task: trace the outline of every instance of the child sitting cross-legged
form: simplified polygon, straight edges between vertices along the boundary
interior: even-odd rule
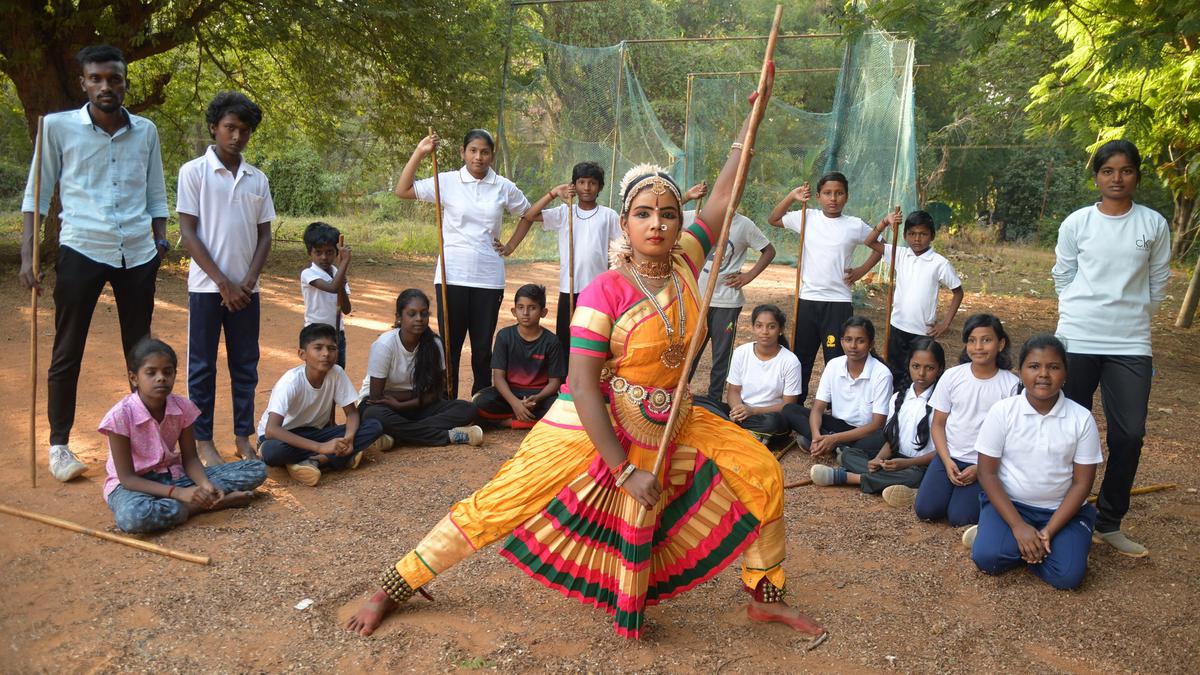
[[[512,312],[518,324],[502,329],[497,335],[492,355],[493,385],[478,392],[474,398],[481,419],[488,423],[520,429],[528,429],[541,419],[557,399],[557,393],[566,376],[566,364],[559,341],[555,335],[541,326],[539,321],[547,315],[545,287],[527,283],[516,291]]]
[[[470,423],[476,418],[476,407],[468,401],[447,398],[444,344],[440,336],[429,327],[430,300],[421,289],[409,288],[401,292],[396,299],[394,328],[380,335],[371,346],[367,369],[360,392],[363,420],[380,422],[384,432],[379,443],[380,449],[386,450],[399,445],[435,447],[453,443],[479,446],[483,440],[483,430]]]
[[[946,364],[944,350],[932,337],[918,336],[911,344],[905,377],[892,399],[890,416],[882,431],[883,447],[877,452],[859,447],[847,447],[840,455],[840,469],[818,464],[812,467],[810,475],[815,485],[857,485],[867,494],[881,493],[885,502],[899,508],[912,508],[916,489],[920,484],[929,464],[937,456],[931,438],[931,423],[933,410],[929,402]]]
[[[253,497],[253,490],[266,479],[266,466],[259,460],[242,460],[205,468],[198,458],[192,426],[201,411],[188,399],[171,394],[177,373],[177,356],[171,347],[157,339],[145,337],[134,346],[126,358],[129,378],[134,391],[125,397],[105,415],[98,430],[107,437],[110,450],[103,493],[119,528],[129,533],[146,533],[164,530],[180,524],[196,513],[246,505]]]
[[[1068,399],[1061,391],[1068,375],[1066,347],[1051,334],[1032,336],[1020,350],[1019,374],[1024,391],[991,406],[974,442],[978,455],[978,481],[983,489],[979,522],[964,533],[963,542],[972,548],[972,558],[981,571],[994,575],[1026,564],[1035,575],[1057,589],[1074,589],[1082,583],[1098,511],[1086,501],[1102,459],[1098,430],[1090,410]]]
[[[359,467],[364,451],[377,441],[385,442],[381,424],[375,420],[361,420],[356,405],[357,393],[343,369],[337,365],[337,331],[330,324],[319,323],[306,326],[300,331],[299,356],[304,363],[285,372],[273,387],[267,407],[259,423],[259,453],[268,466],[285,466],[293,479],[305,485],[316,486],[324,470]],[[332,425],[335,406],[343,409],[346,421],[344,425]]]

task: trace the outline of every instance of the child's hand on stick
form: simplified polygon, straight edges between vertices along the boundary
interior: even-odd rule
[[[808,182],[794,189],[790,192],[793,201],[808,202],[811,197],[811,190]]]
[[[429,155],[436,150],[437,146],[440,141],[440,137],[435,132],[421,139],[417,146],[415,152],[422,157],[428,156]]]
[[[348,245],[342,245],[338,252],[338,267],[343,270],[347,269],[350,264],[352,256],[352,248]]]
[[[575,198],[576,192],[573,183],[565,183],[557,186],[550,191],[551,195],[565,202],[570,198]]]

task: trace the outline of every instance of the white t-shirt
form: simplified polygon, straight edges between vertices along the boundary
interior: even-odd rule
[[[873,357],[868,356],[859,377],[853,379],[848,372],[848,357],[840,356],[829,362],[822,373],[815,398],[829,404],[831,414],[854,427],[860,427],[869,423],[874,413],[887,417],[893,388],[891,370],[884,364]]]
[[[447,283],[453,285],[502,290],[505,286],[505,271],[503,259],[493,246],[493,240],[500,235],[504,210],[515,216],[520,216],[531,206],[524,195],[512,182],[490,170],[482,180],[474,178],[465,167],[457,171],[439,173],[439,186],[443,212],[444,249],[448,262],[446,270]],[[431,177],[414,182],[414,191],[420,201],[435,202],[434,179]],[[441,283],[441,261],[440,257],[434,273],[434,284]]]
[[[1112,355],[1151,355],[1151,318],[1164,298],[1166,286],[1170,277],[1171,237],[1170,226],[1161,214],[1135,203],[1128,212],[1119,216],[1107,216],[1094,205],[1077,210],[1066,218],[1059,229],[1052,275],[1059,300],[1059,318],[1056,333],[1070,353]]]
[[[235,283],[242,282],[249,269],[258,240],[258,225],[274,220],[276,216],[267,176],[243,159],[235,175],[226,168],[217,157],[212,145],[205,154],[180,166],[177,188],[177,212],[197,217],[196,235],[223,274]],[[219,288],[193,259],[189,265],[188,292],[217,293]],[[254,293],[260,290],[256,279]]]
[[[789,350],[781,347],[778,353],[769,360],[762,360],[754,353],[754,342],[741,345],[735,349],[732,356],[727,380],[729,384],[741,387],[740,397],[744,404],[751,407],[763,407],[782,403],[784,395],[798,396],[801,392],[802,371],[798,358]]]
[[[961,281],[950,262],[943,256],[930,248],[921,255],[915,255],[910,247],[896,248],[895,273],[896,289],[890,325],[910,333],[924,336],[936,323],[939,286],[952,290],[961,286]],[[890,260],[892,246],[888,243],[884,248],[883,260]]]
[[[327,273],[315,263],[301,272],[300,279],[301,290],[305,306],[305,326],[317,323],[324,323],[342,329],[337,294],[324,291],[312,285],[312,280],[320,280],[331,283],[338,270],[336,266],[331,266],[332,274]],[[345,285],[345,293],[350,296],[350,287],[347,281]]]
[[[1103,462],[1097,426],[1091,412],[1069,399],[1060,392],[1059,399],[1049,413],[1042,415],[1033,408],[1023,393],[1003,400],[992,406],[980,429],[976,444],[978,452],[1000,460],[998,477],[1010,499],[1038,508],[1058,509],[1073,482],[1073,464],[1099,464]]]
[[[905,398],[898,413],[897,442],[897,447],[892,449],[898,454],[905,457],[917,457],[936,451],[931,436],[923,447],[917,448],[917,429],[923,418],[928,420],[932,425],[932,412],[927,407],[933,392],[933,388],[927,388],[919,395],[914,394],[914,388],[910,385],[903,393]],[[889,400],[889,410],[895,410],[895,397],[900,395],[899,391]]]
[[[357,401],[357,396],[350,379],[340,366],[334,365],[328,373],[320,388],[313,388],[305,374],[306,365],[302,364],[285,372],[272,389],[269,401],[259,422],[258,435],[265,435],[270,414],[275,413],[284,417],[281,426],[287,431],[303,427],[323,428],[329,424],[334,407],[343,408]]]
[[[741,289],[730,288],[723,280],[726,275],[740,273],[750,248],[762,252],[771,242],[751,219],[741,214],[735,214],[731,223],[729,237],[710,307],[739,308],[745,305],[745,298]],[[715,251],[715,245],[708,255],[698,281],[701,292],[706,289]],[[685,229],[694,224],[697,212],[693,210],[683,212],[683,225]]]
[[[367,397],[370,393],[370,382],[372,377],[386,379],[385,390],[412,390],[417,350],[410,351],[405,348],[400,337],[400,329],[396,328],[380,335],[371,346],[368,359],[367,372],[360,389],[359,397]],[[444,369],[444,354],[440,341],[435,339],[439,352],[439,369]]]
[[[560,260],[560,293],[567,293],[571,287],[569,275],[570,271],[570,239],[573,229],[575,258],[574,263],[575,270],[574,289],[577,294],[597,277],[608,269],[608,251],[610,242],[621,237],[620,221],[619,216],[613,209],[600,205],[589,211],[582,211],[577,204],[570,207],[564,204],[542,211],[544,231],[557,231]],[[568,208],[574,208],[573,227],[568,227]]]
[[[801,299],[807,300],[833,302],[851,302],[851,289],[844,281],[845,272],[852,268],[852,258],[855,248],[860,245],[873,230],[858,217],[843,215],[837,218],[827,218],[820,209],[808,209],[803,259]],[[801,211],[788,212],[782,219],[783,226],[792,231],[800,233]]]
[[[975,378],[969,362],[947,369],[940,379],[930,402],[934,409],[948,414],[945,433],[948,452],[953,459],[972,464],[977,462],[976,442],[980,427],[991,407],[997,402],[1016,394],[1020,379],[1010,371],[1000,370],[992,377],[986,380]]]

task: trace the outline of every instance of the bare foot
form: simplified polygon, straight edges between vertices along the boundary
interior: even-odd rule
[[[250,491],[236,491],[227,493],[219,500],[214,505],[211,510],[214,511],[229,508],[237,508],[247,506],[254,498],[254,492]]]
[[[208,467],[224,464],[225,460],[221,456],[217,450],[212,440],[196,440],[196,446],[198,455],[204,465]]]
[[[344,625],[345,629],[363,636],[369,636],[376,630],[386,615],[398,607],[397,603],[390,598],[384,590],[380,589],[373,594],[369,599],[362,604],[355,614],[350,617]]]
[[[235,438],[236,452],[239,457],[244,460],[259,460],[260,458],[250,437],[245,437],[237,436]]]
[[[789,606],[785,602],[767,603],[762,603],[752,600],[747,607],[747,614],[750,619],[761,622],[776,622],[783,623],[800,632],[815,636],[825,633],[825,629],[797,608]]]

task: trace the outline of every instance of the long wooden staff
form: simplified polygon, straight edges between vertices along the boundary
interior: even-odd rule
[[[30,355],[30,395],[29,444],[28,453],[31,487],[37,488],[36,452],[37,434],[37,390],[38,368],[38,321],[37,317],[39,288],[36,284],[40,276],[40,251],[41,209],[40,205],[43,132],[43,116],[38,116],[34,155],[34,191],[33,200],[34,204],[32,258],[32,272],[35,285],[31,290]]]
[[[567,197],[568,215],[568,229],[569,249],[568,253],[569,273],[569,314],[573,317],[575,302],[575,243],[573,233],[573,215],[574,211],[573,198],[569,193]]]
[[[895,288],[895,265],[898,242],[899,223],[895,221],[892,225],[892,244],[890,258],[889,269],[888,292],[884,317],[885,327],[883,350],[883,354],[885,361],[889,358],[889,353],[891,326],[890,318],[893,307]],[[896,205],[894,213],[900,213],[900,207]]]
[[[795,295],[791,319],[793,323],[793,331],[798,324],[798,316],[802,283],[802,266],[805,242],[806,232],[807,210],[808,200],[803,200],[801,207],[801,221],[799,231],[798,254],[797,253],[795,284]],[[806,181],[805,185],[809,185]]]
[[[435,208],[439,250],[442,316],[440,328],[442,332],[444,363],[446,378],[446,387],[448,398],[455,398],[452,382],[453,366],[451,351],[450,325],[449,314],[447,276],[446,270],[447,262],[445,258],[442,205],[440,197],[440,183],[437,158],[437,144],[431,153],[435,204]],[[433,129],[430,125],[428,129],[428,135],[433,136]]]
[[[0,504],[0,513],[24,518],[109,541],[122,544],[150,552],[202,565],[207,565],[211,562],[208,556],[197,555],[163,547],[155,544],[138,539],[97,530],[69,521],[51,516],[24,510]]]
[[[700,322],[706,316],[719,276],[716,271],[720,269],[729,237],[730,225],[740,201],[749,169],[751,155],[766,98],[766,83],[777,41],[783,6],[777,4],[762,67],[752,113],[748,125],[732,188],[732,194],[724,215],[719,241],[715,245],[715,251],[712,267],[714,273],[710,274],[698,315]],[[685,365],[680,372],[664,433],[659,445],[653,472],[658,477],[665,462],[667,449],[672,437],[672,430],[677,420],[681,401],[688,385],[688,369]],[[689,364],[694,361],[700,345],[699,336],[704,331],[696,331],[689,340],[687,354],[682,363]],[[643,517],[648,511],[643,507]]]

